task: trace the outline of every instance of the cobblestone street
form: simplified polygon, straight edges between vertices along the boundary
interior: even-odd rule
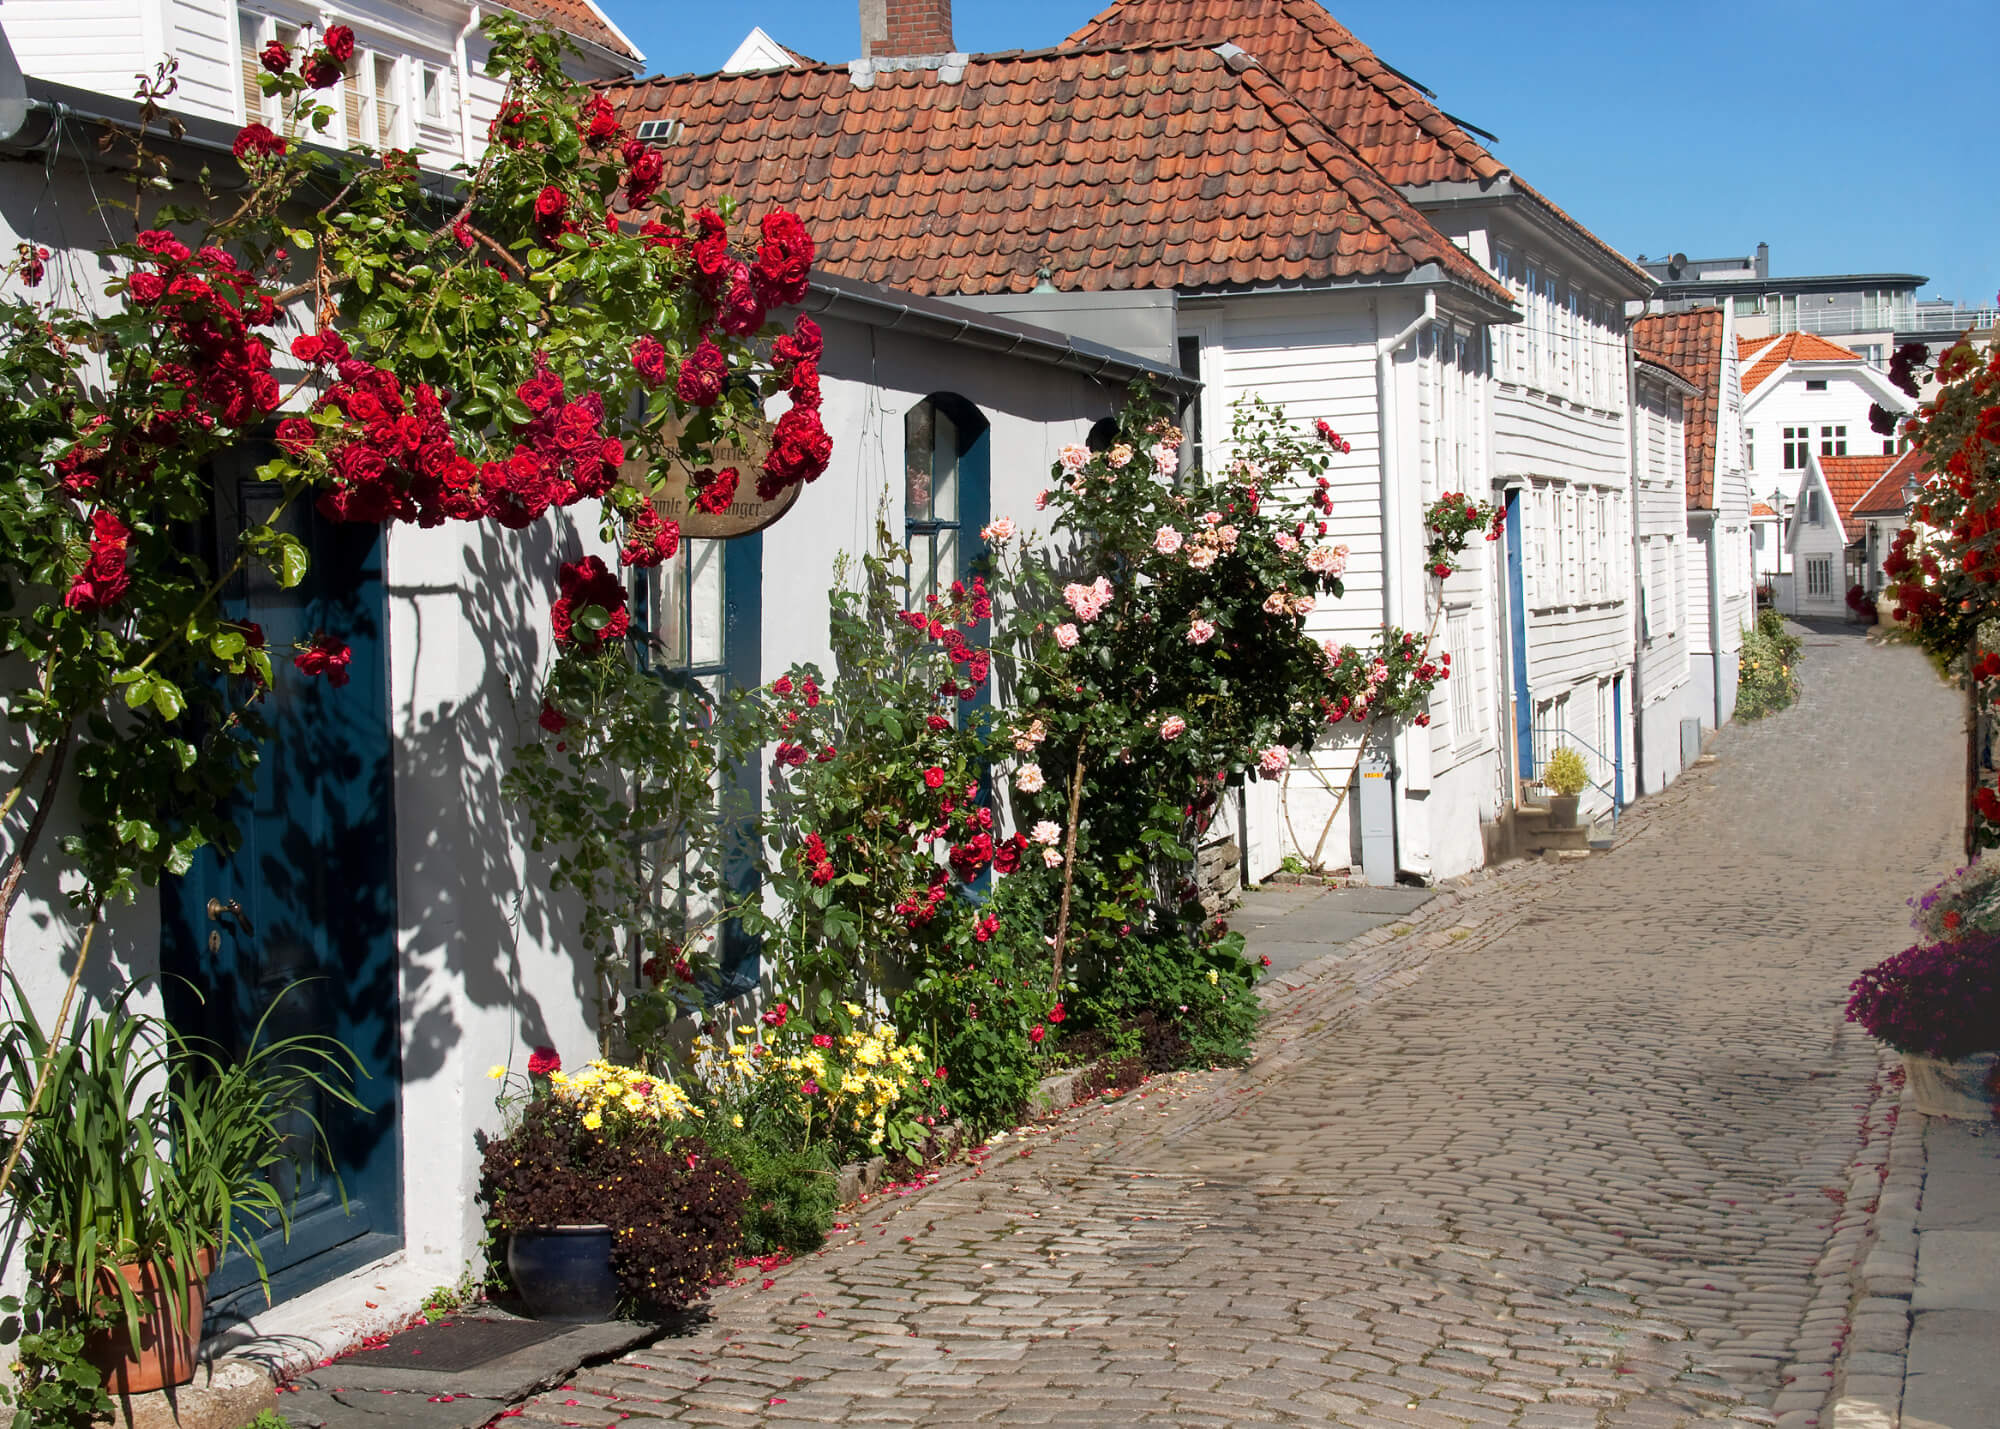
[[[1726,729],[1707,764],[1640,809],[1618,849],[1572,866],[1520,865],[1478,879],[1275,992],[1273,1020],[1254,1066],[1162,1081],[995,1145],[981,1164],[911,1198],[870,1201],[826,1252],[717,1295],[702,1326],[584,1375],[527,1408],[529,1418],[591,1426],[652,1415],[677,1422],[1478,1425],[1547,1429],[1726,1422],[1819,1424],[1850,1317],[1850,1267],[1868,1212],[1843,1200],[1886,1064],[1839,1010],[1853,973],[1908,941],[1904,900],[1955,863],[1962,751],[1954,700],[1911,650],[1873,646],[1852,631],[1808,635],[1803,705],[1759,725]]]

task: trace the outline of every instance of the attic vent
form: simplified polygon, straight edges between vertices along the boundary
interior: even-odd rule
[[[640,122],[636,137],[643,141],[656,141],[670,144],[676,142],[680,136],[682,125],[678,119],[660,119]]]

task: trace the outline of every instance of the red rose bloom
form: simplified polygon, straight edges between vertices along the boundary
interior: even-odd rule
[[[619,127],[615,109],[602,93],[594,93],[586,100],[580,110],[578,122],[579,135],[588,143],[598,146],[616,135]]]
[[[342,79],[344,72],[343,63],[323,50],[309,57],[302,69],[302,73],[310,87],[317,90],[331,88]]]
[[[759,487],[759,493],[769,500],[786,487],[802,481],[811,482],[826,470],[832,454],[832,443],[815,410],[794,406],[780,417],[774,429],[771,449],[765,461]]]
[[[624,145],[621,153],[628,166],[623,182],[628,204],[633,209],[643,208],[660,187],[664,176],[664,158],[658,150],[638,140],[631,140]]]
[[[702,407],[711,406],[721,398],[727,378],[727,365],[722,353],[709,341],[705,339],[682,361],[676,384],[676,396],[690,405]]]
[[[620,579],[607,568],[600,557],[591,555],[578,562],[564,564],[559,571],[560,596],[551,607],[551,626],[559,643],[569,643],[573,638],[593,645],[602,640],[622,638],[629,629],[630,617],[626,607],[626,592]],[[575,626],[575,613],[591,605],[608,612],[609,618],[597,632]]]
[[[282,74],[287,71],[291,63],[291,56],[286,46],[276,40],[272,40],[262,50],[259,57],[263,68],[273,74]]]
[[[328,29],[324,36],[323,43],[326,50],[336,60],[344,65],[353,57],[355,46],[355,38],[351,28],[343,25],[337,25]]]
[[[690,486],[693,503],[696,509],[704,514],[717,515],[727,512],[735,499],[740,480],[739,472],[731,466],[718,472],[706,470],[696,472]]]
[[[551,733],[560,733],[568,727],[569,719],[544,696],[538,718],[538,724],[542,729]]]
[[[657,566],[677,553],[680,538],[679,523],[664,519],[649,501],[640,507],[633,517],[620,553],[621,564],[646,568]]]
[[[166,289],[166,282],[160,275],[148,270],[141,270],[132,274],[127,285],[128,296],[136,305],[150,305],[158,301]]]
[[[90,543],[90,555],[85,567],[74,580],[65,598],[65,605],[73,611],[89,614],[109,609],[123,599],[130,587],[130,577],[127,568],[127,546],[131,532],[118,516],[108,510],[98,510],[92,517],[93,533]]]
[[[806,294],[815,250],[813,242],[802,223],[794,213],[780,208],[766,216],[761,222],[761,241],[751,276],[760,297],[767,308],[797,304]]]
[[[280,157],[287,151],[287,141],[262,123],[247,124],[239,133],[231,150],[240,163],[253,156],[262,157]]]
[[[755,332],[763,325],[765,318],[765,305],[750,280],[748,267],[739,264],[718,315],[717,324],[723,332],[736,336],[746,336]]]
[[[350,678],[348,668],[352,658],[350,647],[333,636],[319,633],[308,646],[294,656],[294,666],[308,676],[324,676],[330,685],[337,688],[346,685]]]
[[[302,418],[288,418],[279,423],[276,434],[277,445],[284,451],[293,456],[301,455],[313,447],[317,439],[317,430],[310,421]]]
[[[1038,1045],[1043,1041],[1046,1031],[1045,1027],[1038,1023],[1029,1030],[1028,1037],[1031,1042]]]
[[[1061,1003],[1057,1003],[1050,1010],[1047,1020],[1051,1023],[1059,1024],[1066,1018],[1066,1011]]]
[[[824,1049],[833,1046],[833,1038],[827,1033],[814,1034],[811,1040],[814,1047]]]
[[[937,767],[930,767],[924,771],[923,776],[926,787],[933,790],[941,788],[944,782],[943,770]]]
[[[528,1064],[529,1074],[534,1077],[544,1077],[561,1070],[561,1059],[554,1048],[546,1046],[538,1046],[532,1050]]]
[[[664,383],[667,377],[666,354],[664,347],[652,335],[644,335],[631,344],[630,355],[634,369],[649,389],[656,389]]]

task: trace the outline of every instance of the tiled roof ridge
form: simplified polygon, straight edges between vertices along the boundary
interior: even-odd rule
[[[1408,252],[1413,244],[1395,234],[1392,227],[1415,210],[1401,194],[1304,106],[1297,96],[1261,66],[1252,63],[1238,72],[1247,89],[1372,221]],[[1424,243],[1440,266],[1455,272],[1461,279],[1513,306],[1513,295],[1472,258],[1423,220],[1437,241]]]
[[[966,52],[967,67],[989,63],[1029,61],[1119,53],[1176,51],[1207,54],[1217,65],[1225,63],[1212,43],[1165,40],[1080,46],[1059,45],[1030,49],[1013,49],[985,52]],[[598,82],[600,87],[623,88],[738,77],[727,70],[706,70],[670,74],[664,73]],[[860,61],[817,61],[798,56],[803,62],[787,71],[795,75],[848,75]],[[923,72],[916,70],[880,70],[876,73]],[[747,71],[743,78],[770,72],[766,71]],[[798,54],[781,44],[789,53]]]
[[[643,56],[593,0],[498,0],[498,6],[529,18],[546,21],[572,37],[583,39],[625,59],[642,62]]]

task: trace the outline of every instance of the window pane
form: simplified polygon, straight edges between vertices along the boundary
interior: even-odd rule
[[[724,638],[725,608],[723,575],[725,562],[723,542],[714,540],[690,541],[689,561],[690,655],[693,666],[720,666],[724,661]]]
[[[958,576],[958,558],[959,532],[955,527],[939,530],[935,539],[935,588],[942,598],[945,591]]]
[[[693,542],[684,541],[679,551],[655,569],[658,598],[654,633],[662,646],[664,663],[670,668],[683,669],[688,665],[687,621],[688,617],[686,583],[688,558]]]
[[[906,517],[912,523],[932,520],[931,492],[934,440],[934,408],[926,401],[909,410],[905,419]]]
[[[376,133],[374,141],[379,147],[388,148],[395,144],[398,106],[396,63],[392,58],[377,55],[374,59],[374,83],[376,99]]]
[[[956,426],[947,413],[938,410],[934,416],[932,519],[941,522],[955,522],[958,518],[957,474],[959,441]]]
[[[923,610],[926,596],[935,592],[934,568],[935,552],[935,537],[928,533],[913,533],[909,538],[910,563],[909,572],[909,598],[911,609]]]

